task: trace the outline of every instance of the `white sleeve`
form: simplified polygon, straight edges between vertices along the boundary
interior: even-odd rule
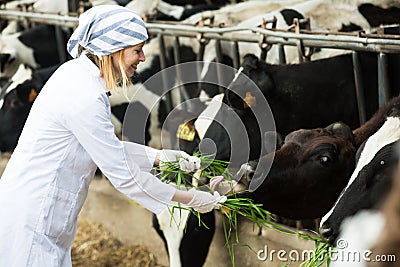
[[[126,154],[137,163],[142,171],[150,172],[152,168],[158,152],[159,150],[143,145],[132,142],[122,141],[125,151]]]
[[[79,106],[74,103],[75,109],[70,109],[64,117],[65,125],[74,135],[95,163],[115,187],[130,198],[156,214],[162,211],[170,202],[176,191],[175,187],[164,183],[148,172],[150,170],[155,157],[155,149],[131,143],[121,142],[115,135],[113,126],[110,120],[110,112],[109,101],[105,95],[92,100],[86,101],[83,108],[75,108]],[[76,101],[84,101],[80,99]]]

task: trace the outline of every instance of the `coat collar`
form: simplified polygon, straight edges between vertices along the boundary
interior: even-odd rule
[[[109,96],[111,95],[111,93],[105,85],[105,83],[104,78],[100,77],[100,72],[98,66],[93,62],[92,62],[86,54],[82,53],[79,58],[79,59],[83,64],[90,74],[100,80],[103,85],[102,90],[103,91]]]

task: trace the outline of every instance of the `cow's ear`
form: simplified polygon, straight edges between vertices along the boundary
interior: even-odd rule
[[[346,124],[342,122],[337,122],[330,125],[325,128],[326,129],[334,133],[335,134],[339,135],[350,141],[354,144],[355,142],[354,136],[352,131],[350,127]]]
[[[245,68],[256,69],[259,61],[257,57],[253,54],[247,54],[243,57],[243,61],[242,65],[244,69]]]

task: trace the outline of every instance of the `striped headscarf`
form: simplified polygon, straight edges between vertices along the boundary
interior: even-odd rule
[[[79,44],[93,54],[99,56],[107,55],[133,45],[138,44],[148,39],[147,31],[144,23],[140,16],[127,8],[116,5],[100,5],[91,8],[79,16],[79,24],[71,36],[67,45],[67,49],[70,55],[74,58],[79,56],[78,48]]]

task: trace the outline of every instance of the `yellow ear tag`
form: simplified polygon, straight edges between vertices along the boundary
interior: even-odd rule
[[[244,108],[248,108],[251,107],[256,106],[256,97],[252,96],[253,95],[249,92],[246,92],[246,97],[245,95],[243,106],[244,104]]]
[[[189,141],[193,141],[195,136],[195,128],[191,125],[186,122],[184,123],[179,125],[176,135],[178,138],[184,140]]]
[[[33,87],[30,91],[28,99],[31,104],[36,98],[37,96],[37,93],[35,89]]]

